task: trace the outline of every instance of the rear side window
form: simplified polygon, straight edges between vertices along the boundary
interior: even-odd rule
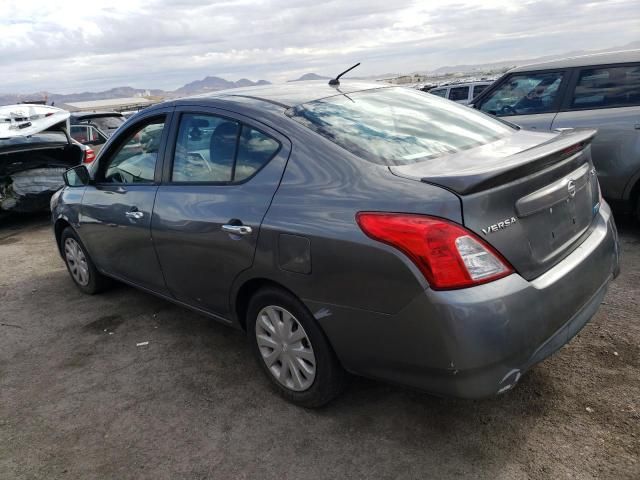
[[[383,165],[405,165],[489,143],[513,133],[514,129],[506,124],[467,107],[410,89],[392,87],[375,89],[334,96],[293,107],[287,111],[287,115],[352,153],[366,160]]]
[[[109,136],[116,130],[125,123],[125,118],[121,116],[114,116],[110,117],[99,117],[89,120]]]
[[[533,72],[524,74],[514,74],[509,77],[484,99],[480,107],[481,111],[499,116],[537,114],[555,111],[557,100],[557,94],[564,75],[563,72]]]
[[[172,182],[236,183],[248,179],[269,162],[281,146],[276,140],[257,130],[235,121],[214,115],[192,114],[182,114],[172,169]]]
[[[600,108],[630,106],[640,104],[640,65],[632,66],[586,69],[580,70],[580,75],[573,94],[572,107],[577,108]]]
[[[472,98],[474,98],[476,97],[483,91],[488,87],[488,85],[484,85],[480,84],[482,85],[476,85],[473,87],[473,91]]]
[[[96,128],[90,125],[82,125],[80,126],[71,126],[70,132],[70,136],[75,140],[81,143],[88,144],[101,144],[106,142],[106,138],[104,138]]]
[[[462,87],[451,87],[449,93],[449,100],[455,101],[468,100],[469,94],[469,86]]]
[[[242,181],[252,176],[274,156],[280,148],[280,144],[274,139],[259,131],[244,125],[242,131],[239,141],[234,180],[237,181]]]

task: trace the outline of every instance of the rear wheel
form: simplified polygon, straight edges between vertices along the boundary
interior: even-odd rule
[[[85,293],[90,294],[95,294],[105,289],[110,284],[110,280],[106,277],[98,272],[88,254],[74,230],[68,226],[62,233],[60,241],[64,259],[68,270],[72,279],[78,288]]]
[[[259,364],[278,392],[286,399],[295,404],[306,407],[319,407],[327,403],[341,393],[345,384],[346,374],[339,363],[328,341],[312,316],[301,302],[288,292],[275,288],[266,288],[257,292],[250,301],[247,316],[247,329],[252,348]]]

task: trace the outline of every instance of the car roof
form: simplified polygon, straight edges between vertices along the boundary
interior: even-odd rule
[[[327,80],[321,81],[299,81],[282,84],[237,88],[223,90],[187,97],[176,101],[176,104],[191,103],[195,100],[207,100],[242,101],[241,99],[252,99],[267,102],[282,108],[289,108],[301,104],[333,96],[352,93],[365,90],[395,87],[392,85],[381,83],[351,81],[345,80],[341,82],[339,86],[330,86]]]
[[[556,68],[567,68],[611,64],[640,62],[640,49],[623,51],[602,53],[571,57],[567,58],[532,64],[520,66],[509,70],[509,73],[540,70],[546,70]]]
[[[122,117],[123,115],[122,113],[111,111],[92,111],[90,112],[71,112],[71,117],[78,120],[92,118],[108,117],[113,116]]]

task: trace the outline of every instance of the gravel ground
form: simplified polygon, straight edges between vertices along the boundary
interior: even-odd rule
[[[199,479],[212,478],[283,479],[356,478],[619,479],[640,477],[640,229],[632,221],[620,222],[624,272],[611,287],[599,313],[569,345],[528,373],[517,388],[501,397],[480,401],[442,399],[364,379],[354,379],[345,395],[322,410],[308,411],[288,404],[276,397],[254,363],[243,334],[147,294],[122,286],[92,298],[75,289],[56,251],[46,217],[33,217],[0,225],[0,479]]]

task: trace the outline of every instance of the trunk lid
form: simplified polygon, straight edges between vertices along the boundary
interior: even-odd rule
[[[457,194],[461,200],[465,226],[496,248],[524,278],[530,280],[542,274],[571,252],[589,232],[599,208],[599,191],[589,145],[596,130],[573,130],[556,134],[520,131],[498,141],[475,148],[415,164],[389,167],[392,173],[399,176],[441,186]]]

